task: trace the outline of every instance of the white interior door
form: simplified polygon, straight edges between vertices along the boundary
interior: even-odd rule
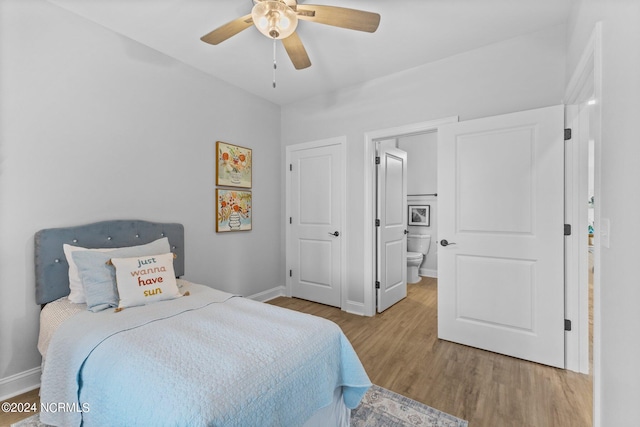
[[[343,234],[343,193],[344,189],[343,158],[343,145],[334,143],[330,141],[325,145],[321,144],[304,145],[289,152],[289,223],[287,236],[287,261],[290,271],[291,295],[297,297],[341,308]]]
[[[379,159],[377,184],[378,188],[378,201],[377,216],[380,224],[377,228],[377,277],[376,281],[377,293],[377,309],[380,313],[407,296],[406,268],[407,226],[407,173],[406,169],[407,153],[395,148],[381,147],[378,152]]]
[[[564,368],[564,230],[563,226],[564,174],[563,105],[457,123],[439,128],[438,155],[439,236],[441,247],[438,253],[438,330],[439,338],[557,367]]]

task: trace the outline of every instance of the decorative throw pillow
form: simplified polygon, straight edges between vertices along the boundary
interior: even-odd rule
[[[68,296],[69,301],[78,304],[86,303],[86,299],[84,291],[77,266],[72,255],[74,251],[85,251],[108,252],[118,249],[119,248],[102,248],[90,249],[82,247],[74,246],[67,244],[63,244],[63,248],[69,267],[69,279],[70,293]]]
[[[112,258],[111,262],[115,265],[117,288],[120,299],[118,308],[122,308],[143,305],[164,300],[177,298],[182,296],[177,285],[173,264],[173,253],[168,253],[159,255],[124,258]]]
[[[72,253],[72,257],[77,265],[85,296],[88,309],[93,312],[100,311],[110,307],[117,307],[119,299],[116,284],[115,270],[113,265],[108,265],[107,261],[114,257],[129,257],[158,255],[169,252],[169,243],[166,237],[145,245],[119,248],[109,252],[85,251],[76,251]]]
[[[69,267],[69,279],[70,293],[68,297],[69,301],[79,304],[87,303],[82,282],[79,276],[79,271],[72,254],[77,251],[109,252],[122,248],[99,248],[91,249],[67,244],[63,244],[63,248]],[[153,247],[159,242],[166,242],[167,251],[169,251],[169,245],[168,238],[164,237],[153,242],[137,246],[146,247],[150,245]]]

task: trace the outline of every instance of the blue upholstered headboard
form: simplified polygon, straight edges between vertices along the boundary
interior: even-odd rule
[[[148,243],[163,237],[168,237],[171,251],[177,255],[173,262],[176,276],[184,276],[184,228],[182,224],[174,223],[158,223],[139,220],[113,220],[72,227],[46,229],[38,231],[35,235],[35,259],[36,303],[45,304],[69,294],[68,264],[63,249],[63,243],[88,248],[103,248],[135,246]]]

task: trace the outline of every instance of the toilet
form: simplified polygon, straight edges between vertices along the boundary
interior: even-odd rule
[[[428,254],[431,240],[431,236],[422,234],[409,234],[407,238],[407,283],[416,283],[420,281],[419,268],[422,263],[424,257]]]

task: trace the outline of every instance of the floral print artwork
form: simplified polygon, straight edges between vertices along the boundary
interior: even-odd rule
[[[216,219],[216,231],[220,232],[251,230],[252,226],[252,194],[248,191],[216,189],[217,208]]]
[[[236,187],[251,188],[252,184],[252,150],[250,149],[218,141],[216,144],[217,155],[216,176],[216,185]]]

